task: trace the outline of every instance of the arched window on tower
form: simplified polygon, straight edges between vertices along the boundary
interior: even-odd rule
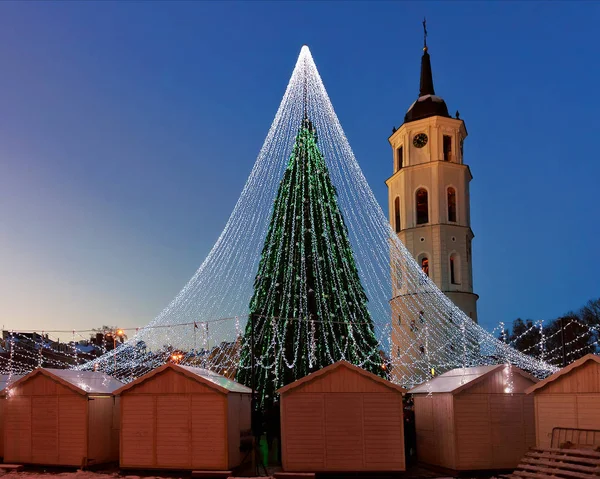
[[[427,257],[423,257],[421,260],[421,268],[423,272],[427,276],[429,276],[429,262]]]
[[[452,187],[447,187],[447,195],[448,217],[448,222],[457,222],[456,197],[456,190]]]
[[[394,204],[395,225],[395,229],[396,233],[400,232],[401,228],[400,213],[400,201],[399,197],[396,197]]]
[[[444,161],[452,161],[452,140],[451,136],[443,135],[443,147]]]
[[[398,149],[397,147],[397,170],[400,170],[403,166],[403,148],[401,145]]]
[[[428,213],[428,192],[423,188],[421,188],[416,191],[416,206],[417,220],[417,224],[425,224],[429,222]]]
[[[458,254],[452,253],[449,260],[450,262],[450,283],[456,285],[460,284],[460,258]]]

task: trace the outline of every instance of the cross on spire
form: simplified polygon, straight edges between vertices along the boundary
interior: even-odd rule
[[[424,51],[427,51],[428,47],[427,46],[427,36],[428,34],[426,26],[426,17],[424,17],[424,19],[422,23],[424,32]]]

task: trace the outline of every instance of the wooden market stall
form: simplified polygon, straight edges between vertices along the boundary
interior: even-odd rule
[[[5,403],[4,462],[11,463],[70,466],[77,467],[116,461],[118,449],[115,413],[116,407],[112,392],[123,384],[119,381],[101,372],[39,368],[24,376],[9,386]]]
[[[524,453],[535,443],[533,401],[524,391],[538,380],[514,366],[496,365],[454,369],[410,390],[414,398],[415,420],[417,439],[417,456],[419,461],[456,471],[507,469],[516,467]]]
[[[121,399],[121,435],[120,464],[121,468],[180,469],[225,471],[241,464],[244,453],[240,451],[240,438],[250,430],[251,410],[251,389],[206,369],[177,365],[168,363],[141,377],[116,391]]]
[[[403,415],[403,394],[406,390],[382,378],[344,361],[339,361],[290,384],[278,390],[280,396],[282,451],[283,471],[310,472],[339,471],[405,471]]]
[[[13,382],[17,380],[23,376],[17,375],[0,375],[0,457],[4,457],[4,426],[5,410],[6,388]]]
[[[580,447],[595,447],[600,446],[600,356],[588,354],[528,389],[527,392],[533,395],[535,406],[536,445],[543,448],[558,447],[563,443],[570,442]]]

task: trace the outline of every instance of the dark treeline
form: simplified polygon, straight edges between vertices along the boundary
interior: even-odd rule
[[[532,356],[539,358],[559,367],[563,365],[563,361],[568,364],[589,353],[597,353],[600,349],[597,344],[600,339],[598,331],[600,327],[600,298],[590,301],[577,311],[572,311],[560,317],[550,321],[544,321],[541,329],[539,321],[518,319],[512,324],[512,328],[500,333],[499,339],[504,340],[520,351]]]

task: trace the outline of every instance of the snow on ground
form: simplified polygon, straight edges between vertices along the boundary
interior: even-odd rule
[[[139,476],[133,475],[121,475],[117,472],[98,472],[78,470],[74,472],[54,472],[41,469],[32,471],[10,472],[6,472],[0,469],[0,476],[4,479],[41,479],[45,477],[48,479],[143,479]],[[144,479],[162,479],[160,476],[144,476]]]

